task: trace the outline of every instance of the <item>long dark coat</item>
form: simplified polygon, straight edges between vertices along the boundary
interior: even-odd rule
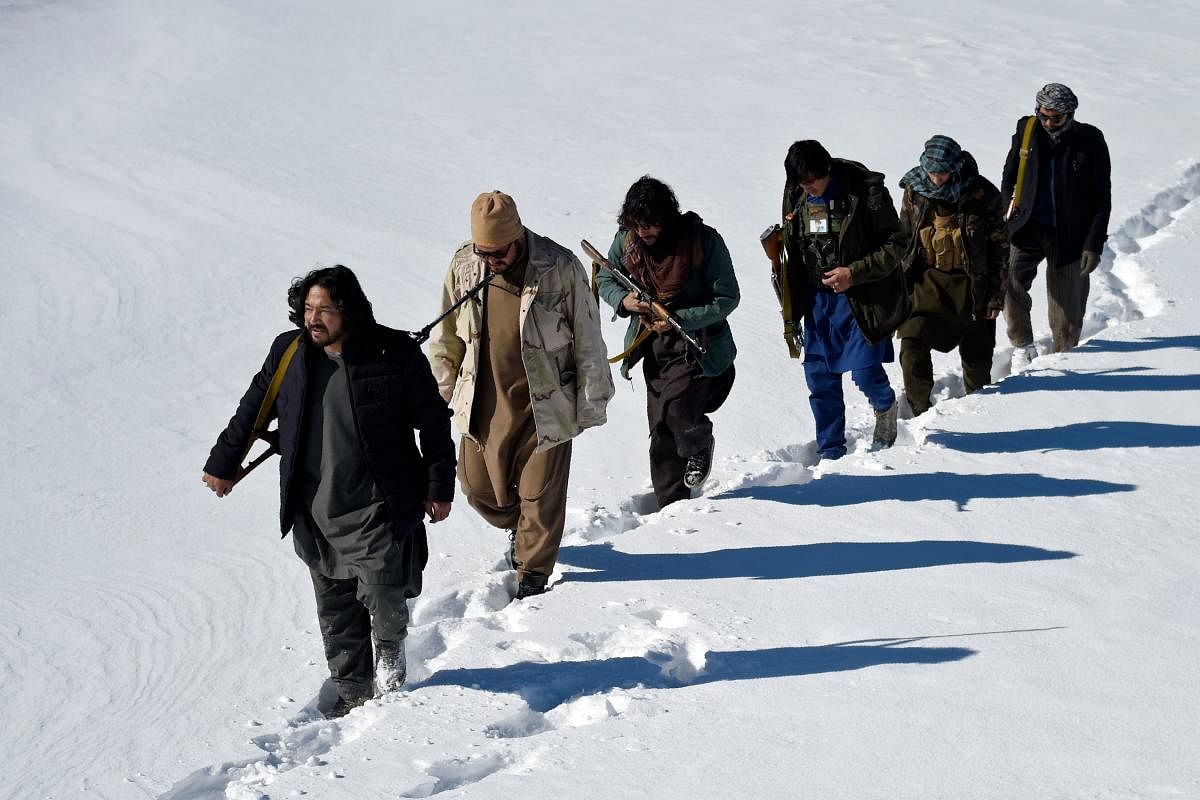
[[[403,332],[375,324],[347,338],[343,350],[359,442],[372,475],[382,494],[396,535],[418,537],[407,548],[423,567],[427,552],[422,518],[425,500],[449,501],[453,499],[456,463],[455,448],[450,429],[450,412],[439,392],[428,363],[417,344]],[[270,416],[279,420],[280,468],[280,529],[284,536],[291,529],[296,498],[293,485],[299,453],[308,369],[313,358],[324,356],[302,336],[300,347],[289,367]],[[233,480],[267,388],[287,346],[302,332],[293,329],[277,336],[259,373],[253,378],[235,413],[214,446],[203,470],[216,477]],[[414,431],[419,434],[419,451]]]
[[[1056,263],[1064,266],[1078,261],[1083,250],[1100,253],[1106,240],[1111,206],[1111,166],[1109,152],[1102,131],[1091,125],[1075,121],[1054,147],[1054,173],[1053,177],[1055,217]],[[1014,209],[1009,219],[1010,238],[1016,236],[1032,216],[1038,185],[1038,171],[1051,162],[1049,155],[1052,140],[1036,122],[1024,177],[1020,205]],[[1006,209],[1013,198],[1020,158],[1021,141],[1028,115],[1018,121],[1004,168],[1001,191]]]

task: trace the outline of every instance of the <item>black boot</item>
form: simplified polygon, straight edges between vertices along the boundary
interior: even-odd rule
[[[707,448],[688,458],[684,470],[683,480],[686,487],[693,489],[701,486],[709,476],[711,470],[715,439],[710,436],[710,442]]]
[[[380,640],[376,642],[375,682],[377,694],[382,694],[398,690],[403,686],[406,678],[406,664],[405,641],[401,639],[396,641]]]
[[[516,594],[514,598],[519,600],[532,596],[543,594],[547,591],[547,580],[544,576],[532,575],[527,575],[519,580]]]
[[[338,686],[339,697],[331,708],[324,712],[324,716],[328,719],[335,719],[343,717],[355,708],[361,706],[373,697],[370,691],[359,687]]]

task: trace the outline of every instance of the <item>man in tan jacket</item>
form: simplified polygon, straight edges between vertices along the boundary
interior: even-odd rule
[[[442,321],[431,340],[429,357],[443,397],[449,402],[455,423],[462,435],[457,476],[468,501],[490,524],[511,531],[510,559],[517,572],[517,599],[544,592],[555,564],[564,527],[572,438],[583,430],[606,422],[606,406],[614,391],[596,304],[580,261],[569,250],[523,227],[513,199],[500,191],[481,194],[471,206],[471,240],[462,245],[451,260],[443,291],[442,310],[448,309],[490,273],[496,274],[482,293]]]

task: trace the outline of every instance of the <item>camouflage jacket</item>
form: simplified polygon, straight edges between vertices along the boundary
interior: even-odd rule
[[[544,451],[606,421],[606,407],[614,391],[596,300],[591,293],[587,276],[575,255],[556,243],[527,229],[528,264],[520,304],[521,355],[529,383],[538,451]],[[470,427],[483,331],[483,305],[486,292],[449,316],[433,331],[428,356],[443,398],[450,404],[456,426],[464,436],[475,439]],[[448,308],[485,276],[485,263],[473,253],[470,241],[461,246],[451,260],[443,289],[442,310]]]

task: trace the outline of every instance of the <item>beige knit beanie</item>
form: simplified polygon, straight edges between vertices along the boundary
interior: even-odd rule
[[[520,219],[514,200],[508,195],[497,190],[480,194],[471,205],[471,232],[473,244],[479,249],[493,251],[503,249],[523,235],[524,227]]]

